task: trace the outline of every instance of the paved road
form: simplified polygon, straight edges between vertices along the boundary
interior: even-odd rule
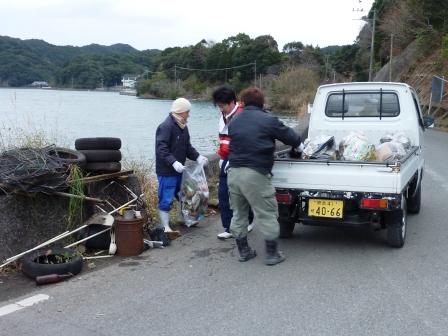
[[[42,302],[0,317],[1,335],[267,335],[446,335],[448,328],[448,233],[446,228],[448,189],[448,179],[446,175],[448,134],[430,131],[426,135],[426,170],[423,187],[423,208],[418,216],[410,216],[406,246],[401,249],[392,249],[385,245],[383,235],[375,232],[344,229],[317,228],[298,226],[293,239],[281,242],[288,259],[284,263],[273,267],[263,266],[261,257],[246,263],[236,261],[236,248],[233,242],[216,241],[215,234],[219,232],[219,223],[216,217],[191,230],[167,249],[148,251],[138,258],[126,259],[112,265],[83,274],[68,282],[34,289],[30,293],[1,303],[0,307],[37,294],[46,294]],[[258,251],[263,252],[263,242],[257,230],[250,235],[251,242]]]

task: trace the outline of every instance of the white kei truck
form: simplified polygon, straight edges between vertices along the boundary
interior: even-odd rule
[[[323,159],[299,159],[290,157],[290,149],[281,150],[276,153],[272,181],[275,188],[279,211],[280,237],[286,238],[292,235],[296,223],[323,226],[363,226],[386,230],[387,242],[391,247],[403,247],[406,235],[407,213],[419,213],[421,204],[421,185],[424,164],[423,151],[423,133],[426,127],[416,92],[412,87],[403,83],[366,82],[364,83],[342,83],[323,85],[318,88],[311,111],[308,133],[308,137],[312,138],[321,135],[334,136],[336,145],[352,131],[362,131],[372,144],[378,145],[381,137],[387,133],[404,132],[411,142],[411,146],[402,159],[393,161],[354,161]]]

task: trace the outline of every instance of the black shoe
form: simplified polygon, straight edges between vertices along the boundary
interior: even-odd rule
[[[282,252],[278,251],[278,248],[277,241],[273,240],[267,240],[265,241],[266,245],[266,251],[265,264],[270,266],[275,265],[282,262],[286,259],[282,253]]]
[[[240,257],[239,256],[239,261],[242,262],[248,261],[256,256],[256,251],[251,249],[248,244],[247,237],[248,236],[240,238],[236,238],[236,241]]]
[[[161,228],[157,227],[152,230],[149,233],[151,240],[156,241],[162,241],[164,247],[165,246],[169,246],[171,242],[170,240],[164,231],[164,228]]]

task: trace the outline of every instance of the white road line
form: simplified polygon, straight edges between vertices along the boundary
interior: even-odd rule
[[[33,305],[38,303],[49,299],[49,296],[45,294],[37,294],[37,295],[30,297],[12,304],[7,305],[2,307],[0,307],[0,317],[14,312]]]

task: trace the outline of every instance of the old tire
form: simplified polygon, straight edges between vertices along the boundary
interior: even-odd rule
[[[122,157],[120,150],[114,150],[98,149],[96,150],[80,150],[80,152],[84,154],[87,160],[87,162],[117,162],[121,161]]]
[[[27,276],[34,279],[38,276],[53,274],[64,274],[71,273],[74,275],[82,271],[83,263],[82,256],[78,254],[72,249],[60,248],[51,248],[49,249],[44,249],[35,251],[25,256],[22,263],[22,272]],[[51,260],[57,256],[61,256],[65,258],[69,257],[69,261],[61,263],[41,263],[38,261],[43,259],[46,255]]]
[[[105,137],[97,137],[95,138],[82,138],[76,139],[75,144],[75,148],[78,150],[95,150],[99,149],[118,150],[121,148],[121,138]]]
[[[52,157],[56,160],[66,165],[75,164],[82,168],[84,168],[86,164],[86,158],[84,154],[78,151],[72,150],[72,149],[57,147],[51,147],[45,152],[50,156]]]
[[[278,220],[280,228],[280,232],[279,237],[282,238],[289,238],[292,236],[295,226],[295,222],[292,220],[288,218],[278,218]]]
[[[408,212],[413,214],[417,214],[420,212],[421,204],[421,182],[418,187],[415,194],[407,199],[407,206]]]
[[[405,242],[407,227],[407,203],[406,199],[403,194],[401,209],[388,212],[385,213],[385,218],[387,234],[387,242],[389,246],[399,248],[403,247]]]
[[[111,173],[120,172],[121,170],[121,163],[119,162],[88,162],[86,165],[85,170],[90,172],[97,173]]]

